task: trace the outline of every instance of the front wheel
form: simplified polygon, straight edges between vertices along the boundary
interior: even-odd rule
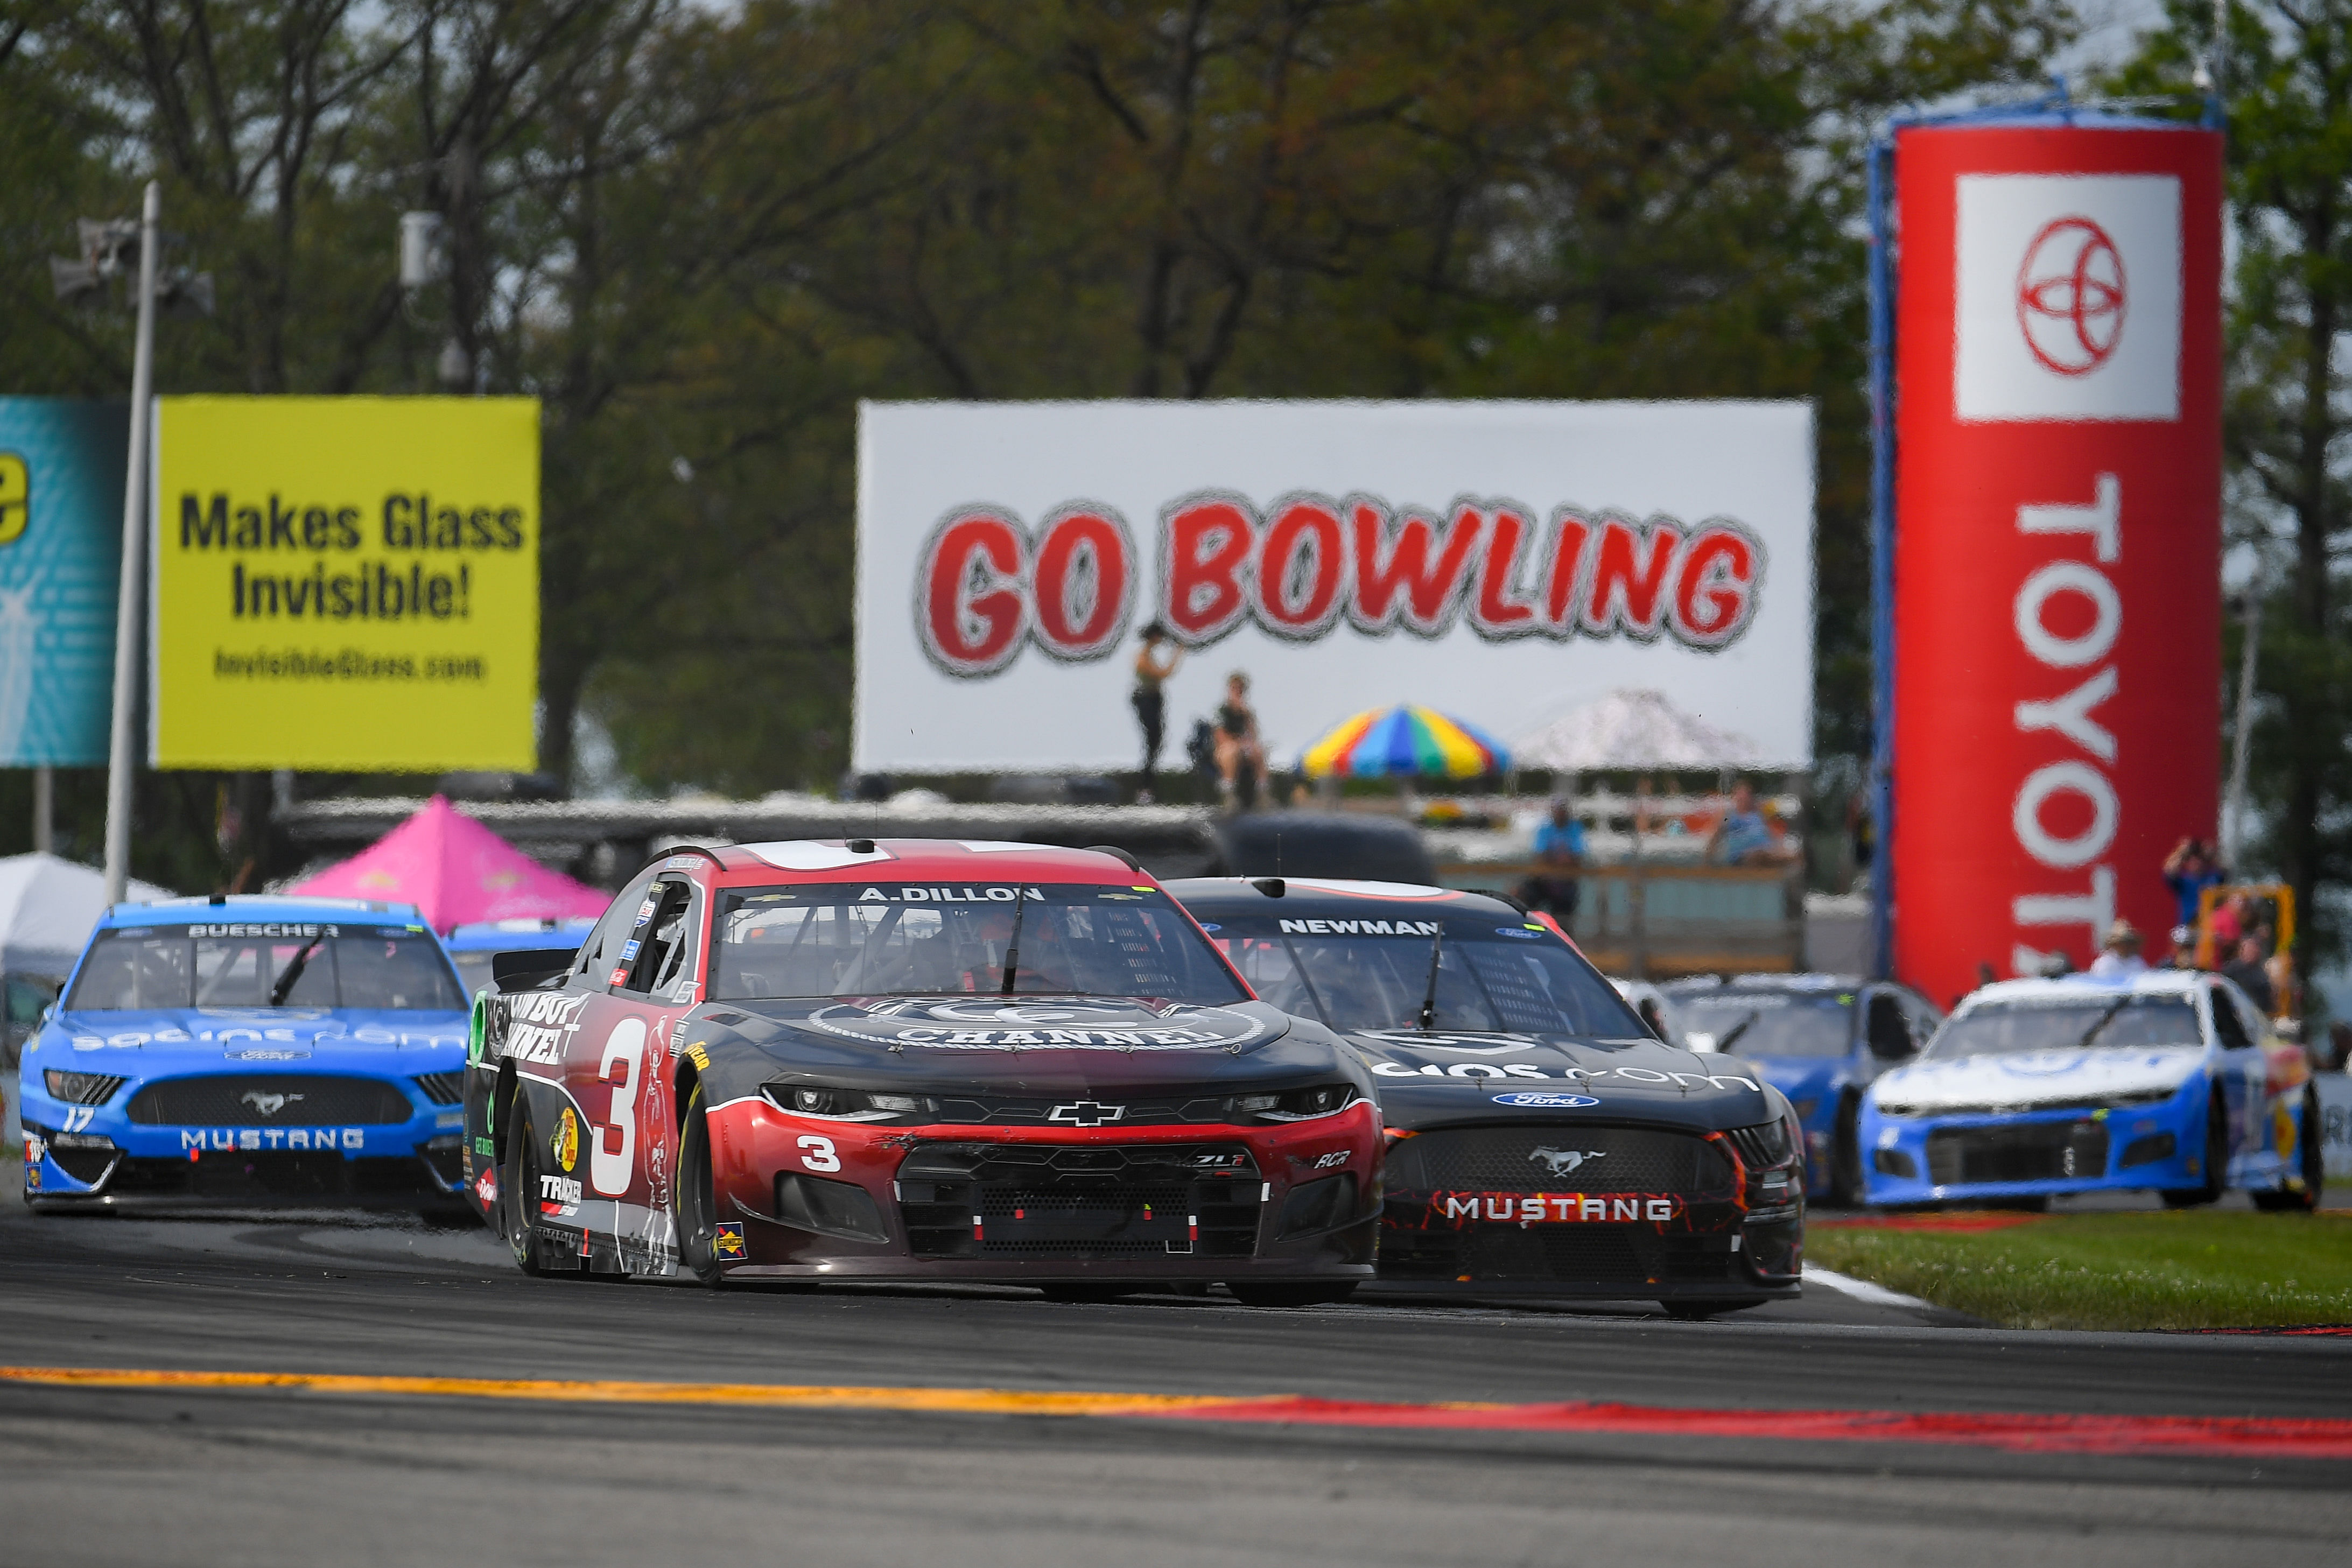
[[[2225,1103],[2218,1091],[2210,1101],[2203,1156],[2202,1185],[2194,1188],[2164,1190],[2159,1197],[2167,1208],[2180,1209],[2212,1204],[2218,1201],[2225,1189],[2228,1158],[2228,1134]]]
[[[717,1206],[713,1189],[711,1150],[701,1087],[698,1082],[687,1103],[681,1131],[676,1190],[677,1223],[682,1260],[696,1280],[709,1288],[719,1288],[724,1278],[719,1258]]]
[[[1832,1207],[1859,1207],[1864,1205],[1865,1194],[1858,1142],[1859,1102],[1850,1096],[1843,1101],[1836,1120],[1832,1142],[1828,1200]]]
[[[1228,1281],[1228,1289],[1241,1303],[1255,1307],[1291,1308],[1339,1303],[1349,1299],[1356,1289],[1356,1281],[1290,1283]]]

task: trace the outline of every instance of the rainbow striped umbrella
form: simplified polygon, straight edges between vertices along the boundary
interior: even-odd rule
[[[1356,714],[1305,749],[1301,765],[1307,777],[1371,778],[1409,776],[1473,778],[1505,772],[1511,767],[1507,751],[1489,736],[1456,719],[1420,706],[1403,705]]]

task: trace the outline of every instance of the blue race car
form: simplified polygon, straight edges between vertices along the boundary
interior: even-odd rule
[[[2227,1187],[2246,1187],[2259,1208],[2315,1208],[2324,1185],[2317,1093],[2300,1045],[2270,1038],[2258,1010],[2230,980],[2194,971],[2150,971],[2124,983],[2085,978],[1997,982],[1969,995],[1916,1062],[1882,1076],[1866,1095],[1859,1131],[1869,1154],[1868,1196],[1872,1203],[1997,1202],[2044,1207],[2050,1196],[2107,1189],[2156,1189],[2169,1207],[2213,1202]]]
[[[1695,1051],[1729,1051],[1749,1062],[1793,1103],[1805,1135],[1808,1197],[1848,1207],[1863,1202],[1864,1183],[1857,1129],[1864,1092],[1879,1072],[1910,1059],[1940,1023],[1940,1015],[1924,998],[1902,985],[1825,973],[1706,977],[1664,985],[1679,1043]]]
[[[493,986],[492,959],[496,954],[508,951],[567,949],[575,953],[597,922],[595,915],[567,920],[522,918],[479,922],[457,926],[443,941],[457,967],[468,998]]]
[[[63,995],[21,1054],[20,1093],[28,1206],[49,1212],[199,1204],[442,1209],[463,1202],[462,1084],[468,1022],[466,998],[446,952],[412,906],[337,899],[220,895],[115,906],[100,918]]]

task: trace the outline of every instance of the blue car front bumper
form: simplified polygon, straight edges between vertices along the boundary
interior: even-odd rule
[[[302,1117],[289,1107],[278,1124],[154,1124],[131,1122],[126,1107],[141,1085],[127,1084],[99,1107],[68,1103],[43,1092],[28,1076],[20,1098],[26,1202],[41,1207],[100,1207],[215,1203],[237,1207],[275,1204],[413,1207],[459,1196],[463,1181],[463,1106],[435,1104],[414,1082],[368,1074],[348,1076],[395,1087],[409,1112],[404,1120],[358,1122]]]
[[[2204,1186],[2208,1091],[2203,1075],[2194,1076],[2165,1102],[2103,1107],[2067,1107],[2033,1111],[1891,1116],[1866,1100],[1858,1130],[1869,1203],[1893,1205],[2039,1197],[2104,1190],[2185,1189]]]

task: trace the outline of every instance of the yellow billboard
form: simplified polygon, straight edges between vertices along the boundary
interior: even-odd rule
[[[169,397],[157,400],[151,613],[151,759],[160,768],[435,771],[455,768],[527,769],[533,767],[539,603],[539,403],[530,398]]]

